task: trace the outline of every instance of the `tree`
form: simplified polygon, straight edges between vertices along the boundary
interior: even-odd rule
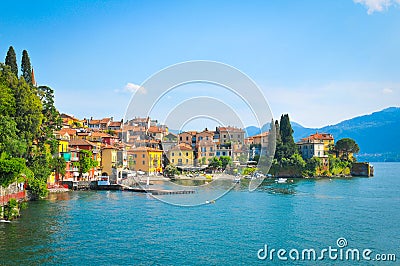
[[[92,151],[84,150],[80,150],[79,153],[79,169],[80,175],[82,178],[82,174],[85,173],[86,173],[91,169],[97,166],[98,162],[92,158],[94,157],[93,156]]]
[[[222,169],[225,169],[228,165],[232,163],[232,158],[229,156],[220,156],[219,161],[220,159],[221,163]]]
[[[4,154],[0,160],[0,186],[5,187],[16,181],[19,176],[24,173],[24,171],[26,168],[25,162],[23,159],[19,158],[4,158]]]
[[[32,69],[29,56],[27,51],[25,50],[23,50],[22,57],[21,68],[21,72],[22,76],[28,84],[33,85],[32,82],[33,82],[32,77]]]
[[[214,170],[222,167],[222,163],[219,159],[218,157],[213,157],[212,160],[211,158],[208,166],[213,169],[214,169]]]
[[[304,174],[305,176],[309,176],[312,177],[316,175],[318,170],[322,164],[322,162],[320,158],[316,157],[311,157],[313,158],[308,159],[306,163]]]
[[[18,69],[16,57],[16,54],[14,50],[13,46],[10,46],[5,59],[5,65],[6,65],[10,66],[12,72],[17,78],[18,76]]]
[[[339,140],[338,140],[335,145],[335,150],[338,156],[342,155],[340,156],[342,157],[346,160],[349,160],[349,155],[352,153],[358,153],[360,149],[358,145],[353,139],[349,138],[344,138]]]
[[[284,157],[288,158],[297,153],[297,147],[294,141],[293,136],[293,132],[294,132],[291,126],[290,120],[288,114],[286,114],[281,116],[280,123],[280,136],[282,141]]]
[[[64,176],[66,173],[66,162],[64,158],[62,157],[56,157],[52,159],[51,166],[53,171],[55,171],[56,175],[59,175]]]
[[[165,168],[164,172],[168,177],[172,177],[177,174],[179,174],[179,171],[174,165],[170,164]]]
[[[47,86],[39,86],[37,89],[37,93],[41,101],[42,105],[42,110],[43,120],[40,128],[39,137],[38,136],[39,141],[43,142],[49,145],[51,154],[56,154],[58,147],[58,142],[56,138],[53,133],[55,131],[61,129],[62,120],[60,115],[54,104],[54,90]]]

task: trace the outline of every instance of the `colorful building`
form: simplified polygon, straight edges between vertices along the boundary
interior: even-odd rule
[[[132,149],[128,152],[133,160],[132,163],[134,167],[134,170],[147,172],[148,174],[152,175],[156,173],[162,173],[162,167],[163,151],[155,148],[145,147],[139,147]]]
[[[183,143],[178,145],[177,145],[168,151],[168,158],[170,162],[170,163],[176,166],[184,166],[186,167],[193,166],[194,162],[194,153],[192,149],[189,145]]]

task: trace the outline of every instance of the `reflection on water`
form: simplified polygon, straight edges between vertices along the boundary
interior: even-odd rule
[[[232,191],[212,204],[186,208],[165,204],[146,194],[123,191],[81,191],[50,195],[49,200],[30,202],[27,209],[23,210],[21,219],[9,224],[0,224],[0,265],[41,265],[45,264],[92,265],[232,265],[275,264],[280,262],[257,261],[257,251],[266,244],[272,248],[324,248],[335,245],[338,237],[346,237],[350,248],[368,248],[377,253],[396,253],[400,244],[400,237],[396,225],[400,220],[399,192],[400,188],[400,164],[375,164],[376,176],[372,178],[298,180],[285,184],[278,184],[272,179],[268,179],[254,192],[248,192],[248,180],[242,180],[240,184],[235,184]],[[320,261],[317,265],[330,265],[332,261]],[[179,198],[184,195],[166,195],[165,197]],[[341,265],[352,265],[344,261],[340,261]],[[363,260],[362,265],[374,265]]]

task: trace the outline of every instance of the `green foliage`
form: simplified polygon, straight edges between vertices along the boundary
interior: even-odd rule
[[[50,88],[46,86],[34,87],[32,83],[32,70],[29,57],[27,52],[23,51],[22,63],[21,64],[22,78],[18,79],[13,70],[11,63],[6,65],[0,63],[0,151],[1,157],[0,164],[0,174],[1,184],[8,184],[23,176],[27,179],[29,187],[34,193],[40,197],[44,197],[47,193],[46,182],[52,171],[56,169],[62,173],[65,171],[65,162],[57,158],[53,160],[53,156],[58,151],[58,143],[53,134],[54,130],[58,130],[61,126],[61,119],[57,110],[54,105],[54,91]],[[7,63],[12,61],[12,51],[9,51],[10,56],[7,57]]]
[[[12,220],[18,217],[19,217],[19,205],[17,200],[13,198],[11,198],[5,207],[4,214],[4,215],[7,220]]]
[[[19,132],[19,138],[26,143],[28,147],[31,147],[34,140],[39,136],[40,128],[43,119],[42,110],[42,104],[33,87],[29,86],[22,78],[14,88],[12,83],[8,85],[13,89],[15,99],[15,103],[18,108],[16,108],[15,117],[15,121],[17,124],[17,128]]]
[[[222,169],[225,169],[227,166],[232,164],[232,158],[229,156],[220,156],[219,161],[220,159],[221,163]]]
[[[343,159],[348,160],[349,160],[349,157],[350,153],[357,153],[361,150],[360,149],[358,145],[353,139],[349,138],[345,138],[338,140],[335,145],[335,151],[337,152],[337,156],[341,154]]]
[[[1,186],[6,187],[17,180],[18,177],[25,172],[26,168],[24,159],[18,158],[0,158],[0,184]],[[4,157],[6,156],[1,156]]]
[[[341,158],[335,158],[334,156],[330,155],[329,156],[329,172],[333,175],[337,176],[338,175],[349,175],[350,173],[351,165],[352,165],[350,161],[344,160],[339,159]]]
[[[9,66],[10,67],[13,74],[17,77],[18,77],[18,69],[16,55],[15,51],[13,47],[14,46],[10,46],[5,59],[5,65]]]
[[[86,173],[91,169],[97,166],[98,164],[98,162],[97,161],[93,159],[93,156],[92,151],[82,150],[80,150],[79,153],[79,169],[80,175],[81,177],[83,173]]]
[[[66,162],[64,158],[62,157],[54,157],[56,158],[52,158],[51,165],[52,170],[56,172],[56,174],[59,174],[63,176],[66,174]]]
[[[46,182],[42,180],[34,178],[30,178],[32,179],[28,179],[28,184],[29,188],[32,192],[32,193],[40,198],[44,198],[48,195],[48,191]]]
[[[257,169],[258,168],[254,168],[246,167],[242,169],[242,175],[250,175],[254,174],[255,171],[256,173]]]
[[[280,133],[281,143],[279,146],[280,150],[278,154],[279,154],[284,158],[289,158],[293,155],[297,153],[298,153],[297,147],[294,141],[293,136],[293,131],[288,114],[286,114],[281,116],[279,128],[280,128]]]
[[[164,169],[164,173],[168,176],[173,176],[179,174],[179,171],[174,165],[170,164]]]
[[[22,76],[26,82],[30,85],[32,85],[32,69],[29,56],[27,51],[25,50],[23,50],[22,57],[21,68],[21,72]]]
[[[311,157],[313,158],[308,159],[306,163],[305,168],[303,172],[303,176],[307,176],[311,177],[316,176],[318,171],[322,164],[322,160],[320,158],[316,157]]]
[[[203,157],[199,160],[201,165],[205,165],[206,163],[206,157]]]
[[[217,169],[222,167],[222,164],[221,159],[220,161],[218,157],[214,157],[212,158],[211,158],[209,163],[208,166],[213,169]]]
[[[17,125],[11,117],[7,116],[0,115],[0,154],[7,154],[13,157],[21,157],[25,155],[27,150],[27,146],[18,136],[18,131],[16,127]]]

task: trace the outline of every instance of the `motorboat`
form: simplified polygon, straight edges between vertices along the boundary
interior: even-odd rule
[[[280,184],[285,183],[287,183],[287,178],[279,178],[275,180],[275,182]]]

